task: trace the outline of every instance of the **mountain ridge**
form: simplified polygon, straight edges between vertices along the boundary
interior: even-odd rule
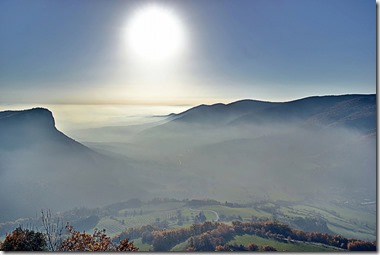
[[[299,120],[306,122],[318,122],[318,124],[332,125],[337,123],[348,126],[358,127],[364,129],[368,132],[372,132],[376,127],[376,94],[348,94],[344,95],[313,96],[285,102],[272,102],[246,99],[240,100],[226,104],[219,103],[210,105],[199,105],[180,113],[168,115],[172,123],[186,123],[191,124],[204,122],[210,125],[227,125],[248,124],[254,122],[259,123],[261,122]],[[363,125],[355,120],[362,120],[368,122]]]

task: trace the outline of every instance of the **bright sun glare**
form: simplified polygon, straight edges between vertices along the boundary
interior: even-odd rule
[[[127,34],[127,39],[129,48],[133,54],[136,54],[139,59],[146,61],[160,62],[178,55],[183,48],[185,43],[184,32],[181,21],[179,19],[170,9],[154,5],[150,5],[138,11],[132,16],[128,25]]]

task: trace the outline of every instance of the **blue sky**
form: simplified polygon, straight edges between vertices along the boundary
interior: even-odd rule
[[[107,1],[87,0],[2,0],[0,4],[0,103],[14,104],[21,103],[130,103],[191,104],[226,101],[248,98],[263,100],[284,101],[314,95],[364,93],[376,93],[376,2],[372,0],[211,0],[144,1],[112,0]],[[187,40],[186,51],[182,57],[156,72],[138,65],[131,60],[125,46],[125,31],[128,27],[128,21],[135,11],[153,3],[171,10],[182,22]]]

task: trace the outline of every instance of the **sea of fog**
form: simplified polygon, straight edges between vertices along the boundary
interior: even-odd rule
[[[61,104],[15,104],[11,105],[0,105],[0,111],[11,110],[23,110],[38,107],[48,108],[53,114],[57,129],[65,133],[69,133],[74,130],[92,128],[97,128],[107,126],[123,126],[147,123],[154,121],[156,121],[156,117],[167,115],[171,113],[180,113],[192,107],[193,106],[174,106],[152,105],[83,105]]]

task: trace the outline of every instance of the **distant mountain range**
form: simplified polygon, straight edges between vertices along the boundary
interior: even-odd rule
[[[175,172],[188,175],[187,179],[193,178],[193,183],[183,183],[175,194],[179,194],[181,189],[185,190],[187,186],[196,187],[185,191],[203,198],[207,194],[216,199],[263,199],[267,196],[273,199],[284,196],[300,199],[315,198],[330,200],[336,195],[342,199],[362,198],[366,196],[374,198],[376,185],[376,95],[343,95],[333,96],[311,97],[283,103],[276,103],[251,100],[244,100],[226,104],[200,105],[178,114],[169,114],[167,122],[145,130],[139,133],[133,142],[141,147],[140,153],[152,153],[160,164],[164,164],[161,159],[167,158],[177,163]]]
[[[177,123],[212,125],[218,126],[248,124],[256,124],[274,122],[281,122],[300,121],[309,124],[314,124],[328,126],[342,126],[355,128],[368,133],[372,133],[376,131],[376,94],[368,95],[352,95],[330,96],[315,96],[287,102],[269,102],[253,100],[242,100],[227,104],[200,105],[178,114],[172,114],[168,117]]]

